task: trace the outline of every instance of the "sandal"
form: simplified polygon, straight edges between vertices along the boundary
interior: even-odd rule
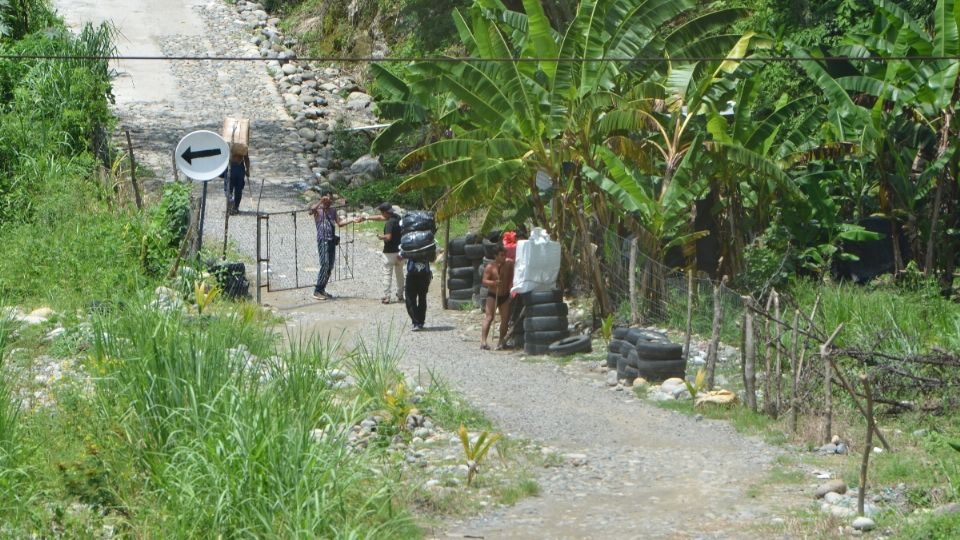
[[[482,350],[490,350],[490,347],[487,345],[481,345],[480,348]]]
[[[390,299],[389,297],[385,297],[381,299],[381,303],[384,304],[388,304],[390,303]]]

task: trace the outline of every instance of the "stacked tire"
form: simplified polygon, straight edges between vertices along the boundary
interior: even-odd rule
[[[461,309],[474,301],[475,291],[480,281],[476,279],[476,268],[474,264],[475,258],[467,255],[469,246],[469,252],[475,256],[477,250],[472,246],[476,245],[476,235],[468,235],[464,237],[454,238],[448,242],[446,259],[447,267],[447,292],[448,296],[447,309]]]
[[[411,260],[417,262],[435,262],[437,255],[437,248],[435,239],[436,223],[432,213],[423,211],[413,211],[405,214],[400,220],[401,232],[401,242],[400,246],[401,256],[406,260]]]
[[[686,362],[682,354],[682,346],[671,342],[667,336],[659,332],[636,328],[615,328],[607,352],[607,366],[617,369],[618,379],[624,379],[632,383],[638,376],[651,381],[660,381],[673,377],[685,377]]]
[[[542,355],[550,353],[551,344],[561,341],[569,337],[568,321],[567,317],[568,308],[563,299],[561,290],[557,289],[546,291],[534,291],[521,295],[525,315],[523,323],[524,333],[524,352],[530,355]]]

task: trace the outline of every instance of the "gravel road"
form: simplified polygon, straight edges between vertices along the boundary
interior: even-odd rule
[[[388,332],[404,352],[403,368],[425,379],[429,371],[447,380],[511,436],[534,440],[567,455],[567,464],[541,473],[542,495],[462,521],[448,523],[429,534],[437,538],[767,538],[776,535],[756,530],[757,525],[770,524],[800,502],[799,493],[774,500],[747,496],[749,486],[761,482],[779,451],[757,440],[740,436],[724,423],[681,416],[637,400],[629,390],[606,386],[606,374],[583,362],[563,366],[514,353],[479,351],[479,314],[439,311],[439,281],[435,278],[425,332],[411,333],[402,305],[379,303],[379,246],[371,233],[360,233],[354,250],[354,279],[335,281],[328,289],[340,298],[333,301],[314,302],[310,288],[264,294],[264,303],[287,318],[292,333],[371,340]],[[203,128],[217,131],[224,115],[251,117],[254,180],[265,187],[261,210],[275,211],[301,208],[305,204],[297,197],[308,169],[298,147],[297,134],[263,62],[192,62],[121,65],[115,113],[134,134],[137,159],[152,166],[162,178],[171,177],[170,156],[177,140],[190,131]],[[255,55],[256,51],[232,7],[219,1],[165,0],[162,14],[148,0],[55,1],[70,24],[113,18],[121,33],[120,52],[175,55],[202,54]],[[243,202],[244,215],[230,220],[230,236],[239,250],[253,258],[255,238],[252,191]],[[207,219],[207,242],[222,241],[223,193],[212,184]],[[315,247],[309,237],[301,245],[302,265],[314,265]]]

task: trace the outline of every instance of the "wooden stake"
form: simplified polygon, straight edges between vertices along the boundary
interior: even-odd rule
[[[635,235],[631,240],[629,256],[629,289],[631,316],[631,324],[639,324],[640,318],[637,303],[636,270],[638,240]]]
[[[689,363],[690,355],[690,349],[692,329],[692,321],[694,300],[695,298],[694,281],[693,268],[688,269],[688,304],[687,309],[686,332],[684,349],[686,352],[686,357],[687,363]]]
[[[867,409],[861,404],[855,391],[846,379],[841,370],[839,369],[831,356],[830,359],[833,371],[839,382],[844,389],[850,396],[855,406],[861,413],[864,417],[868,417]],[[892,448],[879,429],[874,422],[873,428],[874,433],[883,446],[885,450],[892,451]]]
[[[449,262],[450,230],[450,220],[448,219],[445,224],[444,245],[444,260],[441,278],[441,295],[442,307],[444,310],[448,309],[447,287],[446,287]]]
[[[131,139],[129,132],[126,128],[124,131],[128,145],[128,154],[130,165],[130,171],[131,181],[135,196],[135,200],[138,210],[143,210],[143,203],[140,190],[137,181],[135,172],[136,166]]]
[[[761,343],[765,344],[764,356],[763,409],[767,415],[773,415],[772,388],[771,366],[773,354],[773,344],[771,337],[770,321],[769,317],[764,317],[763,338]],[[771,289],[765,307],[765,313],[769,315],[775,294],[775,290]]]
[[[789,423],[792,433],[796,434],[798,427],[798,410],[799,406],[798,395],[799,374],[798,369],[799,364],[798,360],[799,338],[799,326],[800,310],[795,310],[792,339],[791,370],[791,403]]]
[[[782,350],[781,334],[782,330],[781,326],[778,322],[775,326],[775,347],[776,351],[774,376],[775,392],[775,398],[773,412],[774,419],[778,417],[782,408],[782,358],[781,354]],[[779,294],[774,291],[774,312],[777,320],[780,320],[781,315],[780,310]]]
[[[707,375],[706,390],[712,390],[715,383],[715,373],[718,353],[723,312],[722,297],[722,288],[727,283],[728,277],[724,275],[720,282],[714,285],[713,296],[713,303],[714,311],[711,338],[708,348],[707,359]]]
[[[742,372],[744,385],[746,405],[755,413],[757,409],[756,397],[755,359],[755,339],[753,323],[753,313],[751,309],[754,303],[752,298],[744,295],[743,300],[745,305],[744,316],[742,346]]]
[[[873,402],[872,391],[869,378],[866,374],[860,374],[860,381],[863,386],[866,399],[866,419],[867,423],[866,440],[860,470],[860,476],[857,503],[857,511],[860,516],[864,516],[864,505],[867,483],[867,475],[870,455],[872,450],[872,438],[875,428],[875,424],[873,412]]]
[[[820,348],[820,356],[823,363],[824,385],[824,439],[828,444],[832,438],[832,379],[832,362],[830,361],[831,347],[832,343],[843,327],[843,323],[840,323],[828,339]]]

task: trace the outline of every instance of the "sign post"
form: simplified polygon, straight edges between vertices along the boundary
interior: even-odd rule
[[[203,187],[198,237],[198,252],[202,245],[206,202],[208,187],[208,181],[219,176],[227,167],[229,160],[229,147],[224,139],[214,132],[203,130],[198,130],[190,133],[183,137],[178,144],[174,153],[174,160],[177,167],[189,178],[195,181],[203,181]]]

